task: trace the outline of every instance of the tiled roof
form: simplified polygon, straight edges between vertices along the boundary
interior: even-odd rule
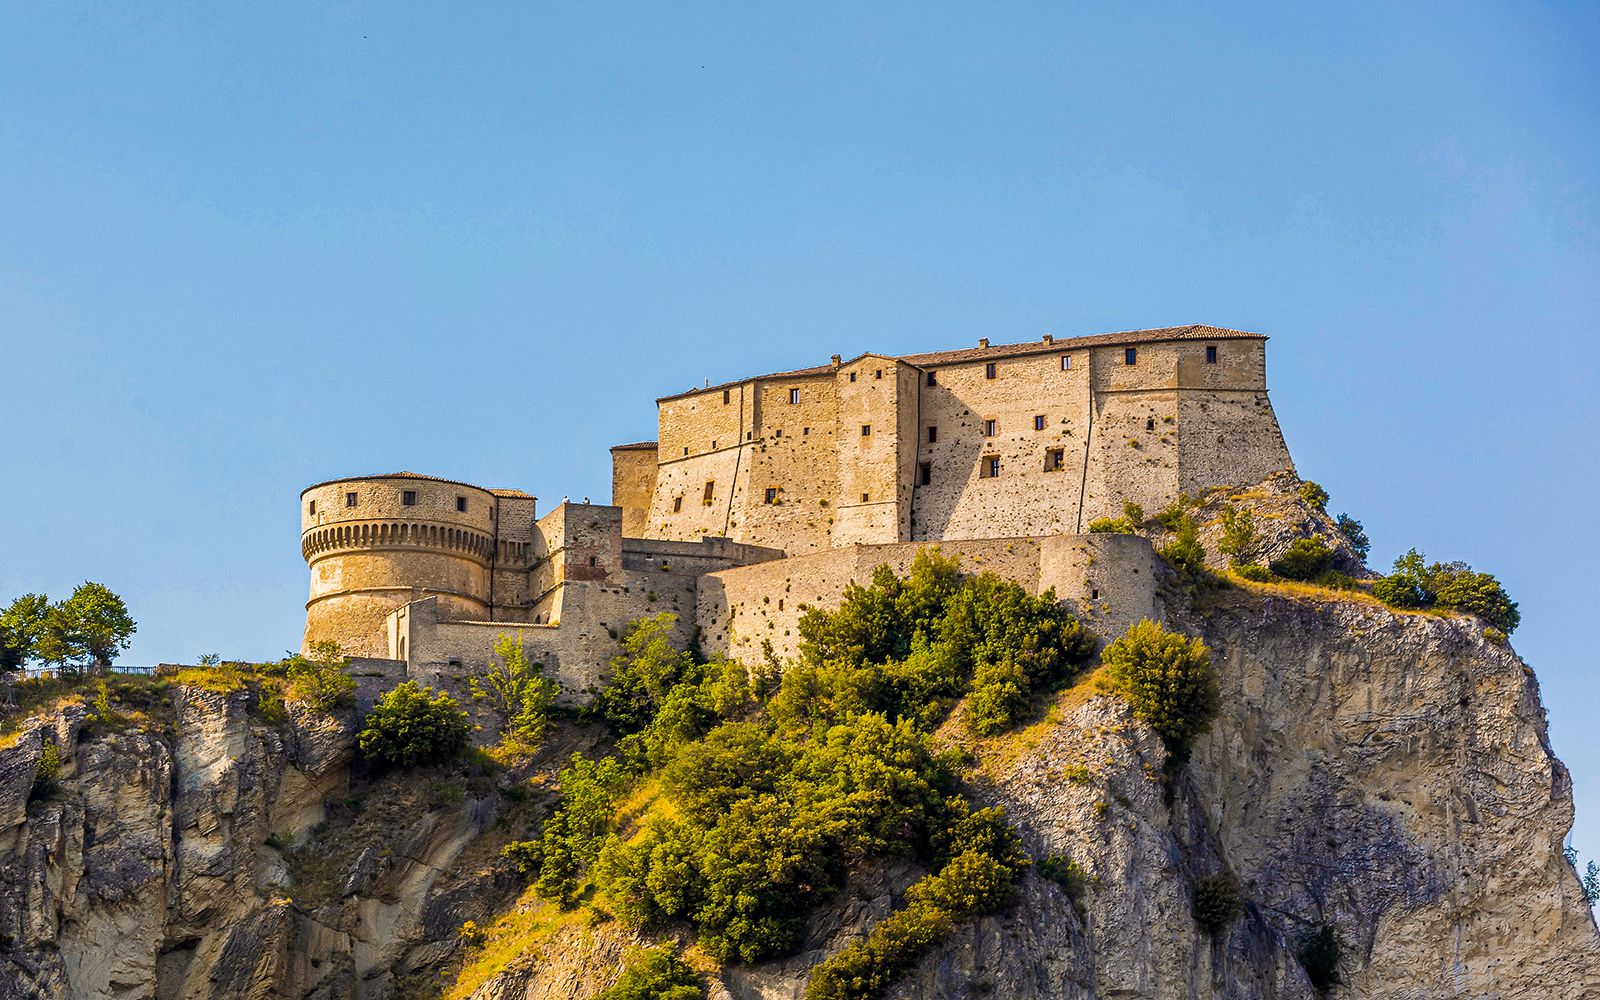
[[[517,489],[490,489],[487,491],[498,497],[509,498],[519,498],[538,499],[533,495]]]
[[[302,490],[302,494],[316,488],[336,483],[403,479],[436,482],[465,487],[483,492],[495,492],[470,483],[406,471],[372,475],[340,477],[316,483]]]
[[[611,447],[610,451],[629,450],[658,450],[658,442],[653,440],[651,441],[639,442],[617,445]]]
[[[904,356],[900,359],[917,366],[936,365],[1019,356],[1101,346],[1166,342],[1181,340],[1268,339],[1262,334],[1203,325],[1186,326],[1127,331],[1078,337],[1035,341],[1019,344],[996,345]]]
[[[934,366],[1103,346],[1156,343],[1183,340],[1268,339],[1262,334],[1205,325],[1189,325],[1108,333],[1070,338],[1030,341],[1025,343],[994,345],[900,356],[893,359],[918,367]],[[839,366],[828,364],[760,375],[692,389],[658,398],[659,402],[720,390],[754,381],[823,375],[833,371]]]

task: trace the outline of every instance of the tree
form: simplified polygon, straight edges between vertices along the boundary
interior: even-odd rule
[[[644,951],[626,966],[616,983],[602,992],[598,1000],[701,1000],[705,995],[705,987],[701,976],[678,956],[670,945],[662,945]]]
[[[1106,668],[1105,685],[1128,702],[1134,713],[1160,734],[1174,763],[1187,761],[1194,738],[1206,729],[1220,708],[1220,690],[1207,648],[1201,640],[1167,630],[1159,624],[1146,619],[1132,626],[1126,634],[1106,647],[1101,656]]]
[[[1159,554],[1173,568],[1191,577],[1199,577],[1205,570],[1205,551],[1199,540],[1197,529],[1192,517],[1184,513],[1176,522],[1173,540],[1161,548]]]
[[[671,641],[671,633],[678,620],[676,614],[664,612],[634,622],[622,640],[623,653],[612,660],[612,675],[606,686],[596,696],[589,709],[591,713],[605,720],[617,735],[627,735],[643,729],[655,716],[670,690],[692,671],[696,661],[691,653],[676,648]]]
[[[320,712],[327,713],[355,702],[356,681],[348,675],[349,657],[343,655],[341,646],[331,639],[312,643],[310,658],[296,653],[285,662],[289,698]]]
[[[45,632],[50,603],[44,594],[25,594],[15,599],[0,615],[0,675],[24,669],[28,660],[37,656],[38,643]]]
[[[1373,587],[1373,595],[1390,606],[1403,609],[1414,609],[1426,607],[1432,604],[1434,596],[1427,588],[1428,573],[1423,555],[1413,547],[1394,561],[1392,573],[1378,580]]]
[[[137,627],[122,599],[104,585],[90,581],[78,586],[69,598],[51,607],[46,617],[46,634],[40,646],[46,654],[44,658],[65,664],[75,662],[90,667],[98,674],[107,671],[117,653],[126,650]]]
[[[1242,559],[1247,550],[1254,544],[1255,538],[1254,513],[1247,508],[1241,509],[1228,505],[1222,509],[1221,518],[1222,533],[1218,546],[1220,552],[1236,561]]]
[[[466,715],[451,696],[421,687],[414,681],[406,681],[382,696],[368,715],[357,739],[363,757],[382,764],[406,767],[439,761],[455,755],[464,748],[468,731]]]
[[[1296,540],[1283,554],[1269,564],[1273,573],[1290,580],[1312,580],[1326,572],[1332,565],[1333,551],[1319,538],[1302,538]]]
[[[1338,517],[1336,523],[1339,530],[1345,537],[1357,555],[1364,563],[1370,550],[1371,543],[1361,523],[1346,513],[1341,513]]]
[[[502,633],[497,639],[494,651],[494,662],[484,675],[468,680],[474,698],[487,700],[500,719],[501,742],[504,747],[517,753],[533,753],[542,742],[551,708],[559,689],[557,683],[544,676],[542,663],[530,662],[520,634]]]

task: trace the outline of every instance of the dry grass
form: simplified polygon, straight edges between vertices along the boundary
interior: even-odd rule
[[[465,1000],[491,978],[519,963],[537,961],[542,958],[544,945],[561,929],[587,920],[584,909],[562,911],[554,904],[539,899],[531,887],[522,894],[515,906],[483,931],[482,942],[469,952],[453,983],[444,991],[442,1000]]]

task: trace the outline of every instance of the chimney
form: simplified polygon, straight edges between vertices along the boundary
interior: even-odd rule
[[[841,366],[842,362],[841,354],[833,354],[831,357],[831,365],[836,368]]]
[[[989,347],[989,338],[980,338],[979,343],[979,348],[985,348]]]
[[[1053,344],[1053,335],[1049,333],[1043,334],[1043,342],[1045,345],[1049,345]]]

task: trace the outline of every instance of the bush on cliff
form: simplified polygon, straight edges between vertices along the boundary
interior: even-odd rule
[[[1199,540],[1197,528],[1191,516],[1184,514],[1175,523],[1173,540],[1160,549],[1159,554],[1174,569],[1192,578],[1198,578],[1206,572],[1205,551]]]
[[[600,993],[597,1000],[701,1000],[706,994],[704,982],[701,976],[679,957],[672,945],[661,945],[643,951],[630,961],[615,984]]]
[[[1109,691],[1125,698],[1137,716],[1160,734],[1174,763],[1187,761],[1194,738],[1208,727],[1220,707],[1219,685],[1210,661],[1209,651],[1201,640],[1166,630],[1161,625],[1146,619],[1132,626],[1126,634],[1106,647],[1101,656],[1105,665],[1104,684]]]
[[[355,699],[356,681],[348,675],[349,657],[343,655],[340,645],[336,641],[324,640],[312,644],[310,657],[296,654],[284,661],[285,676],[288,682],[287,693],[289,700],[305,705],[316,711],[325,713],[353,704]]]
[[[1124,501],[1122,517],[1103,517],[1092,519],[1089,524],[1089,532],[1096,533],[1135,534],[1144,522],[1144,512],[1141,506],[1131,501]]]
[[[519,634],[502,633],[497,637],[492,664],[485,673],[468,681],[473,697],[488,702],[499,719],[500,750],[514,754],[532,754],[543,741],[550,711],[559,692],[559,684],[544,675],[543,663],[531,661]]]
[[[1511,600],[1497,579],[1490,574],[1477,572],[1463,562],[1427,564],[1424,555],[1412,548],[1395,561],[1392,573],[1378,580],[1373,587],[1374,596],[1393,607],[1404,609],[1446,608],[1474,614],[1492,628],[1509,635],[1520,623],[1520,612],[1517,603]]]
[[[364,759],[383,765],[407,767],[436,762],[455,756],[464,748],[468,732],[467,715],[449,695],[421,687],[414,681],[406,681],[382,696],[368,715],[358,736],[358,744]]]
[[[1314,580],[1332,568],[1333,550],[1319,538],[1302,538],[1296,540],[1284,553],[1270,562],[1269,567],[1273,573],[1286,579],[1300,581]]]

